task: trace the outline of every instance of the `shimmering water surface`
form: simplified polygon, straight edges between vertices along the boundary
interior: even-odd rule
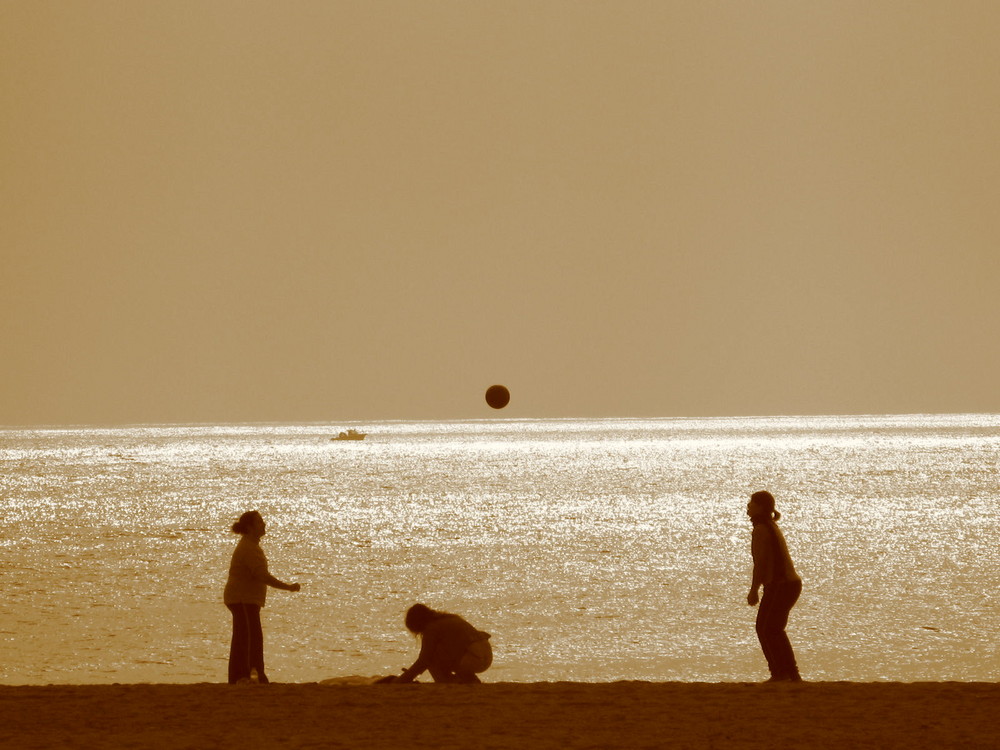
[[[270,525],[263,544],[275,576],[304,584],[300,594],[271,590],[264,616],[268,673],[282,683],[396,672],[413,659],[418,646],[402,627],[402,613],[415,600],[459,612],[494,635],[496,662],[486,677],[493,681],[583,680],[757,680],[767,676],[745,597],[749,582],[749,526],[744,509],[749,492],[765,488],[776,494],[788,543],[806,584],[789,629],[804,676],[816,680],[999,680],[1000,507],[997,503],[1000,415],[638,420],[569,420],[384,423],[354,425],[370,433],[364,442],[330,442],[329,437],[348,425],[155,426],[112,429],[0,429],[0,681],[7,684],[225,681],[230,621],[220,598],[235,537],[227,529],[243,510],[259,508]]]

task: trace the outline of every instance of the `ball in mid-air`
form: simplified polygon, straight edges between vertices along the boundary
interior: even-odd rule
[[[492,385],[487,389],[485,397],[489,406],[495,409],[500,409],[505,407],[509,402],[510,398],[510,394],[507,388],[502,385]]]

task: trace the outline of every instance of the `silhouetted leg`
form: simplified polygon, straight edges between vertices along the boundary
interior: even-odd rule
[[[779,623],[780,627],[775,629],[772,644],[772,652],[780,667],[782,674],[789,679],[799,679],[799,675],[795,655],[786,631],[789,614],[799,598],[802,588],[801,581],[790,581],[782,584],[781,606]]]
[[[436,664],[429,667],[428,671],[435,682],[444,683],[456,682],[455,676],[452,670]]]
[[[798,679],[798,672],[794,653],[785,631],[790,611],[798,599],[801,592],[801,583],[797,581],[787,581],[764,586],[764,593],[759,608],[756,626],[759,639],[772,676],[777,679]]]
[[[755,627],[759,642],[770,672],[773,678],[779,676],[776,672],[776,665],[771,651],[770,642],[770,633],[769,629],[771,616],[771,610],[773,603],[773,597],[769,600],[765,589],[765,593],[759,605],[756,620]]]
[[[480,683],[481,681],[477,674],[484,672],[492,663],[493,657],[491,645],[488,640],[473,642],[459,661],[455,668],[456,680],[461,683]]]
[[[228,684],[235,684],[241,679],[249,679],[251,670],[249,655],[250,631],[249,623],[244,604],[230,604],[226,606],[233,614],[233,628],[228,669]]]
[[[259,683],[268,683],[264,667],[263,636],[260,614],[260,607],[256,605],[246,604],[247,617],[249,634],[248,657],[250,669],[256,669]]]

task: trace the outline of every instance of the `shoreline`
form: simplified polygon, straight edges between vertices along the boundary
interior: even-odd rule
[[[0,686],[0,746],[27,748],[200,748],[427,747],[510,748],[675,747],[761,748],[773,746],[836,748],[851,746],[924,748],[959,747],[965,749],[994,747],[1000,683],[972,682],[827,682],[794,684],[639,682],[587,683],[562,682],[522,683],[372,685],[367,678],[343,678],[317,683],[230,686],[222,683]]]

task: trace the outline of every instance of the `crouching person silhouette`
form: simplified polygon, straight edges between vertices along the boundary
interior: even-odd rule
[[[392,681],[399,683],[411,682],[425,671],[429,671],[435,682],[468,683],[480,683],[479,675],[491,666],[493,657],[489,633],[478,630],[459,615],[434,610],[423,604],[417,603],[409,608],[405,617],[405,624],[408,630],[421,639],[421,646],[417,660]]]

